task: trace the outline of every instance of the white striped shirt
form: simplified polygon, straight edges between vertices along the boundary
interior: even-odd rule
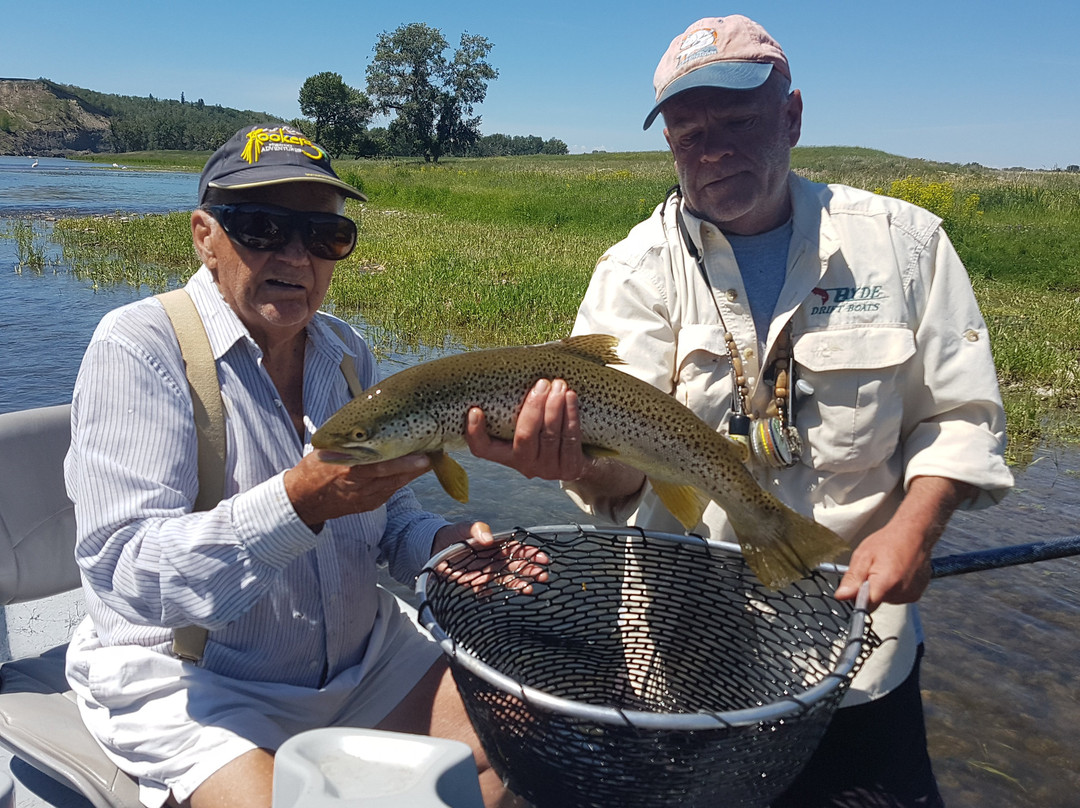
[[[173,628],[193,624],[211,629],[202,665],[229,677],[316,686],[362,660],[376,614],[377,561],[386,560],[395,579],[409,582],[428,558],[435,531],[448,522],[422,510],[407,487],[376,511],[333,519],[316,535],[297,516],[286,495],[282,476],[308,452],[313,431],[351,397],[339,364],[345,351],[354,357],[360,382],[366,387],[376,380],[375,361],[361,338],[347,326],[348,345],[329,327],[330,316],[321,312],[309,323],[304,375],[305,440],[302,444],[261,360],[261,352],[203,267],[186,285],[205,325],[216,362],[227,418],[226,492],[223,501],[211,511],[192,513],[198,487],[195,428],[190,394],[175,333],[160,303],[151,297],[111,311],[99,324],[85,353],[73,394],[71,447],[65,463],[66,486],[75,505],[78,530],[76,557],[82,571],[88,613],[102,645],[136,644],[169,653]]]

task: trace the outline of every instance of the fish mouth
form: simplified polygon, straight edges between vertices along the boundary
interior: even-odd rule
[[[380,453],[365,447],[327,446],[321,446],[319,441],[312,439],[312,445],[319,453],[319,459],[323,462],[341,465],[350,465],[374,463],[382,459]]]

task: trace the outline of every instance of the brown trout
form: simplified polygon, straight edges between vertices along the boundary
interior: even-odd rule
[[[469,497],[466,471],[443,450],[463,448],[468,411],[473,406],[484,409],[488,431],[497,438],[512,439],[518,411],[528,391],[540,379],[563,379],[578,396],[583,448],[588,455],[611,457],[644,473],[663,504],[689,531],[698,525],[709,498],[725,511],[751,569],[764,584],[777,589],[801,577],[818,564],[831,559],[848,547],[835,533],[787,507],[758,484],[743,463],[733,443],[668,394],[628,374],[605,366],[623,363],[615,352],[616,338],[604,335],[585,335],[540,345],[472,351],[425,362],[387,377],[341,408],[312,437],[314,448],[347,455],[346,463],[373,463],[413,453],[427,453],[440,483],[449,495],[464,503]]]

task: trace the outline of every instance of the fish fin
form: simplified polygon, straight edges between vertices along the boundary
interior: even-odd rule
[[[550,343],[548,345],[575,355],[581,358],[603,365],[625,364],[615,350],[619,342],[616,337],[602,334],[590,334],[574,336]]]
[[[445,492],[461,503],[467,503],[469,498],[469,482],[467,474],[463,467],[443,450],[426,453],[431,462],[432,469]]]
[[[686,530],[693,530],[700,522],[708,500],[698,489],[688,485],[678,485],[661,481],[650,479],[650,484],[662,503],[678,520]]]
[[[582,448],[583,453],[592,458],[614,458],[618,457],[620,453],[616,450],[593,444],[584,444]]]
[[[806,576],[819,565],[832,560],[845,551],[850,550],[850,546],[830,529],[798,513],[777,501],[777,508],[770,513],[743,519],[729,512],[728,516],[738,539],[743,555],[754,574],[770,589],[779,589]]]

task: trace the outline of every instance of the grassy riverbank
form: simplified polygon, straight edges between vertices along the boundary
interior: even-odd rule
[[[360,247],[337,269],[329,297],[338,312],[356,313],[397,345],[441,345],[448,340],[469,347],[544,341],[566,334],[597,257],[650,212],[676,178],[668,154],[642,153],[447,160],[436,165],[401,161],[338,161],[340,175],[363,188],[372,202],[348,208],[361,225]],[[1021,463],[1031,447],[1044,440],[1073,443],[1080,439],[1078,358],[1080,345],[1080,176],[1069,173],[1009,172],[908,159],[854,148],[799,148],[792,157],[797,171],[815,180],[841,182],[909,199],[939,214],[968,269],[988,323],[1007,405],[1012,456]],[[63,247],[63,262],[98,283],[146,283],[157,288],[180,282],[194,267],[185,214],[163,216],[66,220],[56,223],[52,237]],[[145,156],[154,165],[178,165],[178,157],[167,153]],[[138,155],[122,155],[124,164],[141,164]]]
[[[207,151],[152,150],[148,151],[127,152],[122,154],[94,153],[75,156],[69,159],[111,165],[116,164],[143,169],[155,169],[200,172],[203,166],[213,152]]]

